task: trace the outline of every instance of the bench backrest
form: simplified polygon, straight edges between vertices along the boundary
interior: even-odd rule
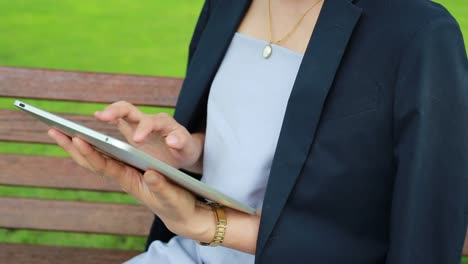
[[[55,100],[110,103],[121,100],[125,100],[138,105],[174,107],[183,81],[178,78],[170,78],[92,73],[0,67],[0,97],[29,98]],[[117,204],[109,204],[0,197],[0,227],[16,229],[51,230],[146,236],[152,220],[152,214],[141,206]],[[115,184],[101,179],[76,165],[71,159],[67,158],[5,154],[0,154],[0,185],[44,187],[82,190],[115,191],[120,192],[120,188]],[[30,142],[52,144],[53,142],[46,135],[46,126],[18,110],[0,110],[0,141]],[[89,116],[77,115],[63,115],[68,118],[116,137],[121,137],[113,127],[99,123]],[[463,255],[468,256],[468,243],[464,244]]]
[[[69,101],[111,103],[122,99],[138,105],[174,107],[180,90],[182,80],[178,78],[170,78],[61,71],[0,67],[0,97],[17,98],[28,98]],[[0,227],[15,229],[48,230],[108,234],[147,236],[153,218],[152,213],[144,207],[135,205],[35,199],[0,197]],[[77,165],[69,158],[8,154],[0,154],[0,185],[41,187],[65,189],[122,192],[116,184],[96,176]],[[0,109],[0,141],[54,144],[46,133],[47,127],[28,115],[18,110]],[[111,126],[101,124],[89,116],[72,114],[63,116],[118,138],[118,132]]]

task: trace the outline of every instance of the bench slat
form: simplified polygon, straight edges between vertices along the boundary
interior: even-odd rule
[[[0,197],[0,227],[16,229],[26,229],[93,233],[123,235],[131,235],[146,236],[148,233],[153,220],[153,214],[149,210],[142,206],[118,204],[60,201],[17,198]]]
[[[142,252],[136,251],[118,250],[70,247],[45,246],[37,245],[14,244],[0,244],[0,259],[2,263],[15,264],[29,264],[31,263],[40,264],[63,263],[80,264],[84,263],[89,264],[110,264],[121,263],[137,255]]]
[[[71,158],[64,158],[37,156],[32,156],[8,154],[0,154],[0,184],[4,185],[23,186],[38,187],[85,190],[122,192],[120,186],[113,181],[98,176],[76,164]]]
[[[0,140],[8,141],[55,144],[55,143],[47,134],[48,126],[39,121],[30,115],[19,110],[14,110],[2,109],[0,112]],[[114,126],[97,121],[93,116],[66,114],[60,114],[60,116],[71,120],[80,124],[88,127],[115,138],[122,139],[124,138],[122,136]]]
[[[182,82],[182,79],[178,78],[141,76],[118,74],[110,74],[36,69],[0,67],[0,96],[31,98],[55,100],[65,100],[91,102],[111,103],[117,101],[126,100],[135,104],[144,105],[173,107],[175,106]]]

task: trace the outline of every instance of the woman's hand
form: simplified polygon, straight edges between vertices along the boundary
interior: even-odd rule
[[[97,151],[87,143],[78,137],[72,139],[55,129],[50,129],[48,134],[80,165],[100,175],[104,175],[118,182],[121,188],[150,209],[162,220],[169,230],[176,234],[207,243],[213,239],[216,227],[215,217],[211,207],[197,200],[195,196],[186,190],[171,182],[158,172],[150,170],[143,174],[134,168],[108,157]],[[102,113],[96,113],[96,117],[102,121],[116,124],[130,143],[150,154],[176,167],[188,169],[193,168],[201,170],[201,156],[204,139],[204,134],[192,135],[184,128],[169,116],[164,114],[152,116],[143,114],[130,104],[122,102],[110,105]],[[256,243],[260,219],[260,215],[252,216],[226,207],[226,217],[228,221],[227,233],[223,245],[232,248],[249,253],[254,254],[256,249]]]
[[[164,176],[154,171],[148,171],[143,174],[134,168],[108,157],[97,151],[87,143],[78,137],[72,139],[55,129],[50,129],[48,134],[80,165],[92,171],[97,174],[106,176],[118,182],[121,188],[152,210],[165,224],[171,231],[177,234],[209,242],[214,234],[214,220],[213,213],[210,207],[198,201],[191,193],[167,180]],[[124,102],[120,102],[111,105],[102,112],[95,115],[101,121],[117,124],[120,130],[128,140],[132,144],[150,154],[174,166],[181,167],[192,166],[200,160],[202,144],[201,138],[192,137],[187,130],[166,114],[161,114],[153,116],[143,114],[132,105]]]
[[[202,155],[204,140],[204,134],[190,134],[187,129],[178,123],[169,114],[163,113],[154,115],[144,114],[131,104],[123,101],[109,105],[104,111],[95,113],[95,117],[100,121],[115,124],[129,143],[149,154],[177,168],[181,168],[201,173]]]
[[[211,209],[206,205],[198,201],[191,193],[180,187],[170,182],[163,176],[157,172],[149,170],[143,174],[137,170],[120,162],[107,157],[97,151],[80,138],[74,137],[72,140],[67,136],[54,129],[50,129],[48,134],[52,138],[79,164],[97,174],[111,178],[119,183],[122,189],[138,200],[152,210],[164,222],[168,229],[177,234],[197,239],[209,241],[214,233],[214,221]]]

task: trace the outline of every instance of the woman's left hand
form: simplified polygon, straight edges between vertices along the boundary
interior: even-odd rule
[[[150,170],[143,174],[134,168],[103,155],[81,139],[76,137],[71,140],[69,137],[54,129],[51,129],[48,134],[77,161],[81,165],[92,170],[97,174],[104,175],[117,181],[120,185],[122,189],[138,200],[152,210],[164,223],[171,232],[180,235],[204,242],[210,242],[215,232],[215,219],[211,207],[197,200],[195,196],[186,190],[171,182],[167,178],[156,171]]]

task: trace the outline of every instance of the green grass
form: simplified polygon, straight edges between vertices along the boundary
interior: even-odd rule
[[[1,242],[12,243],[27,243],[32,244],[53,245],[62,246],[85,247],[106,248],[136,250],[143,250],[146,240],[144,237],[129,236],[101,235],[93,234],[84,234],[68,232],[46,232],[26,230],[16,230],[14,231],[6,229],[0,229],[0,238],[2,238]]]
[[[166,76],[183,76],[188,44],[197,17],[202,4],[202,0],[178,0],[166,1],[144,0],[101,0],[97,1],[89,0],[0,0],[0,65],[39,67],[62,69],[143,74]]]
[[[184,77],[188,43],[203,0],[176,0],[168,1],[146,0],[60,0],[0,0],[0,66],[36,67],[58,69]],[[0,242],[23,243],[129,249],[143,249],[145,238],[101,235],[78,234],[61,232],[19,231],[0,229]],[[102,193],[86,191],[75,191],[19,187],[0,186],[0,196],[9,196],[48,199],[76,200],[96,202],[104,202],[137,203],[134,199],[126,195],[115,193]],[[0,153],[11,153],[29,155],[67,156],[58,146],[48,145],[0,142]],[[26,101],[56,112],[90,114],[105,107],[104,104],[64,102],[53,102],[42,100],[26,100]],[[468,3],[464,0],[440,0],[456,18],[465,33],[465,43],[468,43]],[[167,108],[140,107],[144,112],[151,113],[163,111],[173,114],[173,109]],[[0,108],[12,108],[12,98],[0,98]],[[468,257],[461,262],[468,264]]]
[[[82,201],[89,202],[115,203],[130,204],[138,204],[140,203],[130,196],[122,193],[108,192],[85,191],[83,190],[78,191],[76,190],[63,190],[47,188],[19,187],[8,186],[4,186],[0,185],[0,192],[2,197],[17,197],[28,198],[51,199],[53,200],[58,198],[62,200]]]

